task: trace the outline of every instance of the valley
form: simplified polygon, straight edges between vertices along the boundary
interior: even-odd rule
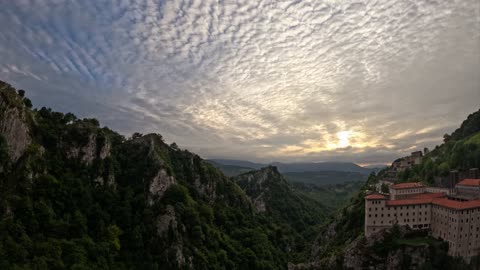
[[[469,265],[457,257],[446,256],[448,249],[441,240],[433,239],[428,235],[410,231],[407,227],[394,228],[367,238],[364,234],[365,196],[378,188],[380,182],[391,176],[391,166],[377,172],[351,163],[256,164],[252,162],[207,160],[174,144],[168,145],[160,134],[134,134],[129,138],[100,125],[96,119],[79,119],[71,113],[64,114],[47,108],[33,109],[30,101],[9,84],[2,82],[0,86],[0,268],[5,269],[27,269],[37,267],[45,269],[132,269],[336,269],[361,269],[375,265],[381,269],[436,269],[441,266],[445,269],[475,269],[476,258]],[[480,165],[478,140],[480,111],[469,117],[451,137],[432,151],[418,164],[396,175],[396,183],[418,178],[427,184],[452,169],[462,170]],[[395,262],[382,264],[386,258]]]

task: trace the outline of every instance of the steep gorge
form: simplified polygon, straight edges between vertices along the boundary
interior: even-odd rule
[[[160,134],[135,134],[129,139],[101,125],[94,119],[79,119],[71,113],[63,114],[47,108],[30,109],[29,101],[7,83],[0,82],[0,246],[0,269],[133,269],[286,269],[288,262],[299,262],[309,251],[310,244],[289,221],[263,212],[241,188],[231,179],[193,153],[165,143]],[[299,205],[311,214],[315,210],[308,207],[319,207],[319,214],[308,220],[308,226],[321,222],[326,211],[319,204]],[[272,184],[278,180],[285,181],[274,169],[268,168],[259,172],[271,171],[264,180]],[[283,194],[290,197],[291,189],[282,189]]]

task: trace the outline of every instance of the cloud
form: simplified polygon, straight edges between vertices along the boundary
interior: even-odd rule
[[[452,131],[470,113],[477,110],[480,97],[480,50],[480,4],[476,0],[452,1],[226,1],[200,0],[159,1],[147,0],[75,1],[49,0],[13,1],[1,0],[2,8],[0,12],[0,77],[21,88],[25,88],[37,106],[47,106],[85,116],[98,118],[105,124],[124,133],[141,132],[160,132],[165,137],[206,157],[225,157],[261,160],[351,160],[364,163],[387,162],[415,148],[430,147],[440,142],[443,133]],[[349,134],[348,139],[339,139],[337,134]]]

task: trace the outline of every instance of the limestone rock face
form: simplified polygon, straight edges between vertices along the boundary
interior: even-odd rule
[[[97,134],[91,133],[88,137],[88,141],[85,145],[81,146],[68,146],[66,152],[67,157],[71,159],[80,159],[81,162],[90,166],[96,158],[104,159],[110,156],[111,149],[111,145],[109,141],[105,140],[104,144],[100,146],[100,150],[97,155],[97,150],[99,146],[97,144]]]
[[[207,181],[206,183],[202,183],[199,176],[198,175],[195,179],[194,184],[195,187],[198,192],[203,195],[210,199],[210,201],[212,201],[216,199],[216,183],[212,181]]]
[[[111,144],[108,138],[107,138],[102,146],[100,150],[99,157],[99,158],[103,160],[104,159],[110,156],[111,152]]]
[[[250,199],[256,211],[261,213],[263,212],[267,212],[268,208],[268,202],[270,197],[274,195],[271,194],[271,190],[274,186],[275,189],[288,189],[288,185],[285,179],[281,175],[278,171],[276,167],[269,166],[259,170],[243,174],[234,178],[239,185],[246,193]]]
[[[266,212],[266,204],[263,198],[264,194],[263,192],[262,194],[253,200],[253,204],[257,212]]]
[[[166,208],[166,213],[158,218],[156,226],[157,228],[157,234],[161,236],[162,235],[167,232],[170,226],[175,232],[177,229],[177,222],[174,207],[170,205],[169,204]]]
[[[155,199],[161,199],[164,193],[170,186],[176,182],[174,177],[168,175],[165,169],[161,168],[158,172],[155,177],[151,180],[151,182],[149,186],[149,190],[148,203],[151,205],[153,205]]]
[[[25,116],[21,109],[13,107],[15,108],[6,108],[0,121],[0,133],[6,140],[8,145],[8,149],[9,155],[13,162],[17,161],[24,152],[28,145],[30,144],[31,140],[29,133],[28,127],[25,120]],[[4,105],[3,101],[0,96],[0,109],[3,109]]]
[[[394,270],[401,269],[407,261],[409,265],[409,269],[421,269],[429,256],[429,245],[407,246],[403,246],[396,249],[388,250],[386,257],[376,253],[372,249],[375,245],[384,241],[387,231],[380,231],[367,238],[358,238],[346,247],[343,259],[343,267],[346,269],[358,270],[367,269],[377,269]],[[405,227],[399,227],[399,237],[403,238],[411,231]]]
[[[92,164],[92,163],[96,156],[96,134],[90,134],[89,137],[87,145],[83,146],[81,149],[80,153],[82,154],[81,159],[81,161],[89,165]]]

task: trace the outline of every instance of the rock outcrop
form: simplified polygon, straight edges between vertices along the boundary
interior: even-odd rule
[[[20,158],[28,146],[31,142],[31,138],[29,132],[29,128],[26,119],[26,114],[23,103],[20,97],[15,94],[15,90],[11,86],[0,81],[0,89],[4,90],[0,96],[0,134],[6,139],[8,146],[8,151],[10,159],[15,162]],[[11,92],[10,98],[6,95]]]
[[[155,176],[151,181],[149,187],[148,202],[151,206],[152,205],[156,199],[161,199],[165,191],[172,185],[176,182],[174,177],[168,175],[168,174],[165,169],[161,168]]]
[[[110,141],[106,138],[102,145],[98,145],[98,135],[95,133],[90,133],[86,144],[82,146],[70,145],[66,147],[66,154],[69,159],[80,159],[81,162],[87,165],[91,165],[94,160],[98,158],[102,160],[106,158],[110,155],[111,147]]]
[[[268,208],[268,201],[271,196],[272,188],[289,189],[288,184],[281,174],[278,171],[276,167],[272,166],[268,166],[259,170],[246,173],[238,176],[234,178],[237,182],[247,194],[251,201],[257,212],[266,212]]]
[[[430,253],[428,244],[410,245],[398,245],[395,249],[390,246],[391,242],[396,241],[391,239],[386,239],[392,232],[392,230],[378,232],[367,238],[358,238],[348,246],[345,250],[343,258],[343,267],[346,269],[359,270],[372,268],[389,270],[402,269],[408,264],[408,269],[421,269],[429,258]],[[411,231],[406,227],[399,227],[396,237],[400,239],[405,238]],[[385,251],[381,250],[384,245]]]

